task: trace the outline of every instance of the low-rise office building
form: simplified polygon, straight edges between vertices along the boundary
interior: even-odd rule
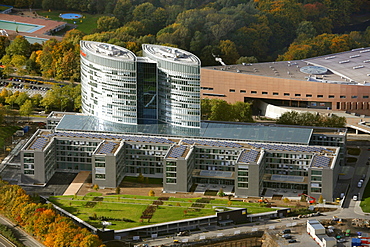
[[[124,125],[110,125],[93,116],[71,115],[66,114],[54,130],[39,129],[22,149],[21,154],[23,183],[47,183],[55,171],[77,172],[82,171],[92,171],[92,183],[103,187],[117,187],[125,176],[137,176],[141,174],[148,177],[162,178],[164,192],[188,192],[198,185],[197,189],[222,190],[240,197],[267,195],[277,190],[288,192],[297,196],[301,192],[317,198],[321,195],[328,201],[333,201],[333,194],[342,162],[346,133],[344,129],[325,128],[325,131],[319,129],[249,124],[202,122],[202,128],[196,133],[192,129],[186,136],[184,130],[172,129],[168,126],[157,126],[153,133],[153,125],[138,125],[134,128],[130,125],[126,125],[127,129],[122,129]]]

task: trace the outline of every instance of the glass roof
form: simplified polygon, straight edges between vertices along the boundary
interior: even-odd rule
[[[192,137],[239,140],[244,140],[262,142],[270,142],[302,144],[308,145],[313,131],[311,128],[298,128],[271,126],[267,126],[250,123],[201,122],[201,128],[185,128],[163,124],[151,124],[131,125],[115,123],[100,119],[94,116],[72,115],[65,115],[56,127],[56,130],[63,131],[105,132],[116,133],[124,133],[154,135],[166,135],[182,137]]]

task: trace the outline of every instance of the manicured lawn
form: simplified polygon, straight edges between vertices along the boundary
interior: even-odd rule
[[[77,29],[87,34],[90,34],[97,26],[97,21],[102,15],[98,15],[100,14],[93,15],[85,13],[79,13],[83,15],[85,17],[80,19],[74,20],[64,20],[58,16],[62,13],[67,13],[64,11],[50,11],[52,12],[46,11],[39,11],[36,13],[42,16],[47,17],[53,20],[66,22],[73,25],[75,21],[77,26],[76,30]],[[77,13],[79,12],[73,12],[72,10],[72,13]]]
[[[370,183],[368,183],[365,188],[364,193],[362,197],[362,201],[361,201],[360,205],[363,211],[367,213],[370,213]]]
[[[20,127],[14,126],[0,126],[0,150],[1,150],[5,149],[3,147],[6,139],[12,136],[16,131],[20,129]]]
[[[83,196],[63,196],[49,197],[50,201],[61,207],[97,228],[102,228],[101,223],[102,219],[91,219],[91,217],[102,217],[115,218],[105,220],[114,223],[108,228],[116,230],[151,224],[161,223],[171,221],[211,215],[215,214],[213,206],[217,206],[220,208],[228,207],[230,203],[227,199],[222,199],[208,200],[210,203],[205,203],[208,199],[196,198],[177,198],[171,197],[167,200],[163,200],[163,205],[159,205],[148,223],[147,219],[141,220],[140,218],[144,210],[155,201],[158,200],[158,197],[127,195],[115,195],[103,196],[97,192],[93,192]],[[274,209],[262,207],[257,203],[245,203],[241,201],[231,201],[231,207],[246,207],[249,213],[258,213],[262,212],[275,211]],[[200,205],[204,205],[204,208],[191,208],[194,202]]]

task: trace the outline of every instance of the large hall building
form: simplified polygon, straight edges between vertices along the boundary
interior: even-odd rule
[[[228,65],[205,67],[201,68],[201,98],[217,98],[225,100],[231,103],[238,101],[261,101],[275,106],[309,108],[326,109],[337,111],[345,111],[362,115],[370,115],[370,48],[362,48],[344,52],[300,60],[248,64]],[[264,113],[267,109],[258,109]]]
[[[345,159],[346,129],[335,128],[291,127],[265,124],[198,121],[200,107],[199,60],[188,52],[163,46],[143,45],[143,57],[137,57],[127,49],[102,43],[81,41],[81,65],[83,114],[51,113],[48,119],[48,129],[40,129],[28,141],[21,150],[21,181],[26,184],[46,184],[56,172],[70,172],[91,171],[92,183],[103,187],[116,188],[126,176],[142,176],[163,179],[163,192],[202,192],[206,190],[223,191],[239,197],[280,195],[296,197],[302,193],[318,198],[322,195],[328,201],[333,201],[337,197],[335,189],[338,182],[338,175]]]

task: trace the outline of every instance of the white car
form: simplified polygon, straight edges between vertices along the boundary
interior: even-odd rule
[[[360,180],[357,185],[358,188],[361,188],[362,186],[362,182]]]
[[[358,199],[358,195],[354,195],[353,198],[354,201],[357,201]]]

